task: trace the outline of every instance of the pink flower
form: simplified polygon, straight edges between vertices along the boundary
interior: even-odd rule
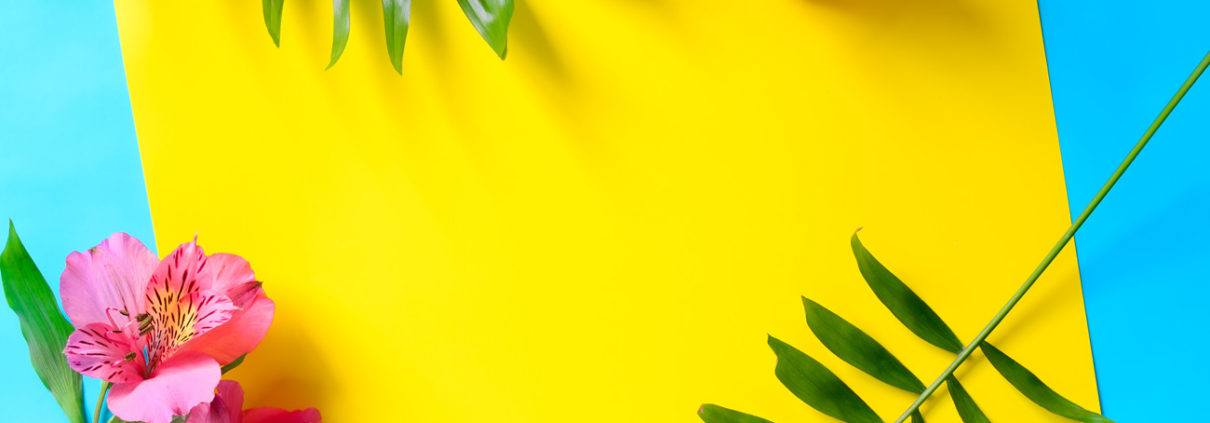
[[[68,256],[60,287],[65,312],[77,330],[69,336],[64,352],[71,367],[79,373],[113,383],[108,399],[110,411],[123,420],[151,423],[169,423],[174,416],[183,416],[199,404],[210,402],[221,377],[221,366],[254,349],[265,336],[274,314],[275,304],[267,298],[246,260],[231,254],[206,255],[195,241],[183,244],[161,261],[137,239],[119,232],[85,253],[74,252]]]
[[[238,382],[225,380],[218,384],[214,398],[209,404],[200,404],[192,410],[186,423],[321,423],[321,416],[318,410],[312,408],[304,410],[288,411],[272,408],[261,408],[242,410],[243,400],[243,391]]]

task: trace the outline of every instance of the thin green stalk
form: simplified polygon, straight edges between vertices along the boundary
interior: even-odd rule
[[[107,392],[112,385],[109,381],[102,381],[100,387],[100,392],[99,396],[97,400],[93,418],[93,423],[99,423],[99,421],[103,405],[104,404]]]
[[[1000,323],[1031,287],[1066,245],[1116,183],[1187,92],[1210,64],[1210,51],[1201,62],[1173,97],[1112,175],[1037,267],[1011,298],[973,340],[959,353],[957,357],[932,384],[927,387],[903,414],[895,422],[901,423],[907,420],[940,385],[957,369]]]

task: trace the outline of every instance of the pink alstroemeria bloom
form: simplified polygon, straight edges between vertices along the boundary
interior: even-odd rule
[[[319,411],[313,408],[303,410],[289,411],[273,408],[258,408],[246,410],[242,410],[244,393],[238,382],[227,380],[223,380],[218,384],[214,398],[209,404],[201,404],[194,408],[191,412],[186,423],[321,423],[322,419]]]
[[[197,405],[211,401],[221,377],[221,367],[257,347],[271,324],[275,305],[265,294],[246,260],[232,254],[205,254],[195,241],[184,243],[161,261],[136,238],[118,232],[85,253],[73,252],[67,257],[60,288],[64,309],[76,330],[70,335],[64,351],[70,367],[82,374],[114,383],[108,397],[109,409],[122,420],[152,423],[168,423],[176,416],[184,416]]]

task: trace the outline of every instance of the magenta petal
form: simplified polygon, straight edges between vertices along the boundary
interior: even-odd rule
[[[201,270],[200,281],[206,289],[211,289],[224,294],[236,301],[237,305],[243,306],[240,300],[244,300],[240,294],[259,286],[254,274],[248,262],[240,256],[224,253],[219,253],[206,256],[206,266]],[[247,300],[253,298],[248,296]]]
[[[210,403],[198,405],[189,413],[189,417],[186,423],[240,423],[242,419],[243,391],[238,382],[227,380],[219,381],[214,399]]]
[[[228,321],[193,339],[181,346],[181,351],[197,351],[202,352],[212,357],[222,364],[228,363],[256,348],[264,337],[271,325],[275,309],[275,303],[262,293],[252,300],[246,308],[234,312]]]
[[[137,327],[131,325],[119,333],[116,328],[106,323],[90,323],[70,334],[64,351],[70,368],[82,374],[114,383],[128,383],[143,380],[144,361],[140,352],[141,348],[130,332],[137,331]]]
[[[303,410],[292,411],[288,411],[272,408],[258,408],[245,411],[243,417],[243,423],[322,423],[322,418],[320,412],[316,409],[312,408]]]
[[[117,325],[124,326],[129,317],[118,314],[117,310],[125,310],[130,317],[143,312],[145,289],[151,275],[160,260],[138,240],[126,233],[116,233],[87,252],[73,252],[66,258],[66,267],[60,278],[60,291],[65,311],[74,326],[78,328],[94,322],[107,322],[113,317]]]
[[[220,366],[211,357],[198,353],[179,353],[158,366],[148,379],[132,383],[117,384],[109,391],[108,402],[110,410],[121,419],[127,421],[139,421],[147,423],[171,423],[173,416],[183,416],[199,404],[211,402],[214,397],[216,387],[221,377]]]

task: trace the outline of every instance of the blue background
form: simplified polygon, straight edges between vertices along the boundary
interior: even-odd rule
[[[74,2],[69,6],[61,2],[5,0],[0,20],[5,40],[0,43],[0,156],[0,217],[11,217],[27,249],[54,290],[58,290],[58,280],[68,252],[94,246],[115,231],[126,231],[154,249],[152,227],[129,101],[112,2]],[[28,422],[63,421],[62,412],[29,365],[5,365],[0,391],[3,404],[0,420]],[[5,307],[0,312],[0,360],[8,363],[29,363],[29,356],[15,315]],[[85,379],[87,410],[91,414],[99,382]]]
[[[1210,172],[1210,74],[1193,87],[1115,188],[1076,235],[1076,244],[1104,415],[1123,422],[1204,420],[1205,380],[1210,377],[1210,364],[1203,351],[1210,347],[1206,326],[1210,321],[1210,275],[1204,268],[1210,261]],[[1040,11],[1072,217],[1077,216],[1210,48],[1210,1],[1164,1],[1042,0]]]

